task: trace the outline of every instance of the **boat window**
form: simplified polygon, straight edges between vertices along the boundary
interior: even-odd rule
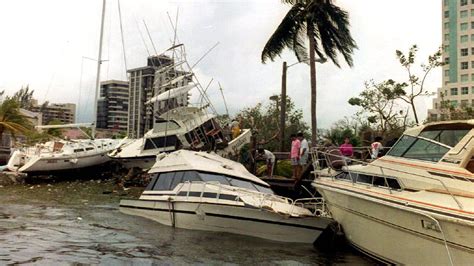
[[[81,148],[79,149],[75,149],[72,151],[77,152],[82,152],[85,150]]]
[[[199,173],[199,174],[203,181],[208,182],[216,182],[216,181],[222,184],[226,185],[230,185],[230,184],[226,177],[225,177],[221,175],[212,174],[208,173]]]
[[[356,178],[356,182],[363,183],[372,184],[372,182],[373,176],[371,176],[363,174],[358,174]],[[353,174],[352,174],[353,176],[355,175]]]
[[[431,139],[449,146],[453,147],[470,131],[467,129],[454,129],[452,130],[434,130],[424,131],[420,133],[420,136],[430,139]]]
[[[229,178],[230,183],[232,186],[244,188],[253,190],[257,190],[255,186],[250,182],[242,180]]]
[[[158,175],[157,173],[151,175],[151,180],[145,189],[146,190],[152,190],[153,187],[157,179]]]
[[[177,140],[177,139],[176,135],[169,135],[171,136],[152,138],[147,138],[145,144],[144,150],[155,149],[165,147],[176,146]]]
[[[403,157],[408,158],[436,162],[440,160],[449,150],[448,148],[440,145],[439,144],[422,139],[417,139],[415,143],[404,153]]]
[[[388,153],[388,155],[399,157],[402,156],[405,151],[415,142],[416,139],[417,138],[405,135],[403,136],[402,136],[400,140],[396,142],[396,144],[392,147]]]
[[[175,172],[175,174],[170,187],[170,190],[173,190],[178,184],[182,183],[182,179],[184,174],[184,172]]]
[[[338,173],[335,177],[337,179],[343,179],[352,181],[351,179],[351,175],[354,179],[357,179],[357,173],[353,173],[349,174],[348,172],[342,172]]]
[[[87,150],[85,151],[93,150],[95,148],[91,147],[89,147],[85,149]]]
[[[202,181],[200,177],[199,176],[196,171],[185,171],[184,174],[182,181],[183,182],[190,181],[188,182],[198,181]]]
[[[175,173],[174,172],[171,172],[167,173],[162,173],[160,174],[156,183],[153,188],[153,190],[170,190],[171,185],[173,181],[173,178]]]
[[[402,157],[421,160],[437,162],[447,153],[449,149],[437,143],[429,141],[422,139],[418,139],[414,137],[405,135],[392,147],[388,154],[389,155],[398,157]]]
[[[274,194],[274,193],[270,188],[255,184],[254,184],[258,191],[263,193],[270,194]]]
[[[387,187],[387,186],[393,189],[401,189],[401,187],[397,180],[392,178],[385,178],[377,176],[374,176],[374,181],[373,185],[376,186],[383,187]]]

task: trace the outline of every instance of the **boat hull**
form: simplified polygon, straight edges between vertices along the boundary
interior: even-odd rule
[[[355,193],[346,187],[346,189],[323,182],[316,181],[316,188],[323,196],[334,219],[341,224],[348,241],[358,249],[371,256],[386,263],[425,265],[451,265],[450,256],[454,265],[468,265],[474,260],[474,222],[462,219],[456,219],[418,209],[407,203],[403,204],[381,198],[372,197]],[[440,231],[433,218],[439,221]],[[444,239],[446,239],[449,253],[445,245]]]
[[[84,156],[71,156],[49,157],[39,157],[29,162],[17,170],[20,172],[25,173],[29,175],[37,175],[52,174],[65,173],[93,167],[102,165],[110,161],[110,159],[105,152],[99,154]]]
[[[329,218],[317,217],[307,217],[301,218],[285,216],[272,212],[250,207],[200,202],[178,202],[134,200],[122,200],[120,204],[120,211],[127,214],[141,216],[155,221],[165,225],[188,229],[210,231],[225,232],[252,236],[271,240],[287,242],[308,243],[313,243],[331,221]]]

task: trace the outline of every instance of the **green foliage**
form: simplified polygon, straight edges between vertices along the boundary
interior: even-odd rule
[[[291,178],[292,174],[292,169],[291,162],[288,160],[278,160],[274,170],[273,173],[274,176],[281,176],[289,178]],[[257,176],[264,176],[266,173],[266,165],[265,163],[261,163],[257,168],[256,173]]]
[[[12,96],[12,99],[19,103],[19,108],[21,108],[29,110],[33,105],[33,96],[34,90],[29,91],[29,87],[28,85],[25,87],[23,87]]]
[[[248,128],[252,129],[253,134],[257,136],[258,140],[268,142],[265,144],[265,148],[271,151],[279,150],[279,139],[278,139],[280,128],[279,129],[280,114],[279,109],[280,97],[278,96],[276,101],[272,101],[266,106],[260,103],[253,107],[246,108],[237,114],[237,117],[242,117],[242,128]],[[295,105],[289,96],[287,99],[285,122],[285,136],[289,138],[290,134],[295,134],[299,132],[303,132],[307,135],[308,126],[303,119],[303,112],[299,109],[295,109]],[[290,140],[288,140],[288,147],[289,149]]]
[[[58,128],[50,128],[52,129],[47,129],[46,134],[53,137],[62,138],[63,136],[63,134],[62,129]],[[48,125],[59,125],[63,124],[60,120],[56,119],[49,121]]]
[[[405,83],[398,83],[390,79],[379,83],[372,81],[365,83],[365,89],[356,97],[349,99],[349,104],[360,107],[362,109],[357,113],[360,115],[367,115],[367,120],[375,130],[386,136],[391,131],[397,132],[393,134],[399,134],[398,132],[403,132],[410,123],[408,119],[408,113],[405,111],[398,105],[396,100],[404,93],[402,88],[405,86]]]
[[[353,65],[352,55],[353,51],[357,46],[350,33],[349,26],[350,26],[348,13],[332,3],[332,0],[304,0],[296,1],[286,0],[285,3],[293,5],[266,44],[261,55],[262,62],[266,62],[269,59],[273,61],[276,57],[281,54],[284,48],[288,48],[293,50],[299,62],[303,62],[308,59],[308,49],[306,43],[306,38],[314,38],[315,42],[314,51],[309,51],[315,53],[322,59],[329,58],[336,66],[340,67],[338,60],[338,53],[341,54],[349,66]]]
[[[2,102],[0,106],[0,140],[2,137],[4,132],[9,132],[14,138],[16,134],[23,134],[29,131],[32,127],[32,125],[28,119],[20,113],[19,106],[18,102],[12,98],[8,98]]]
[[[361,141],[359,137],[353,129],[349,128],[346,124],[341,121],[338,121],[328,130],[324,133],[323,137],[328,141],[337,146],[338,146],[344,143],[344,140],[347,136],[350,140],[350,143],[354,146],[361,146]]]
[[[416,123],[419,123],[418,117],[414,101],[416,97],[423,96],[428,96],[429,92],[424,89],[424,84],[426,79],[428,75],[433,69],[438,67],[444,65],[442,58],[441,48],[439,49],[433,54],[428,57],[428,63],[422,63],[420,66],[423,72],[420,77],[414,74],[412,68],[415,62],[416,58],[416,54],[418,51],[418,47],[414,44],[405,55],[401,50],[396,50],[396,55],[402,67],[404,67],[407,72],[408,76],[408,81],[400,84],[401,86],[396,89],[396,98],[400,99],[410,105],[413,112]]]

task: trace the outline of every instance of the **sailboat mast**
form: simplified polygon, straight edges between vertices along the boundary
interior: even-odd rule
[[[103,0],[101,24],[99,43],[99,48],[97,64],[96,86],[95,90],[95,94],[93,112],[94,115],[93,120],[93,124],[94,124],[92,128],[91,137],[94,138],[97,124],[97,117],[98,99],[100,88],[100,74],[102,59],[102,47],[103,39],[104,23],[106,4],[106,0]]]

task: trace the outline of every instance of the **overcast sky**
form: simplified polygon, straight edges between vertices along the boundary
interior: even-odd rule
[[[231,0],[209,1],[121,0],[126,54],[128,69],[146,65],[147,49],[153,54],[153,49],[143,25],[145,20],[157,51],[162,51],[170,46],[173,35],[167,13],[174,17],[179,7],[178,39],[186,45],[189,61],[194,62],[216,43],[220,43],[195,69],[201,82],[206,83],[212,78],[221,82],[231,114],[260,102],[268,102],[269,96],[280,93],[281,71],[282,62],[295,63],[296,59],[293,53],[288,51],[275,61],[262,64],[260,58],[262,48],[290,7],[277,0]],[[102,0],[0,0],[0,84],[0,88],[10,94],[27,84],[35,91],[34,96],[41,101],[78,103],[78,122],[92,121],[91,104],[94,92],[95,62],[82,57],[97,58],[101,6]],[[358,95],[363,88],[364,81],[372,79],[379,81],[390,78],[405,80],[406,74],[396,61],[395,49],[408,50],[412,44],[417,44],[420,49],[418,58],[421,63],[441,45],[441,2],[436,0],[401,0],[397,1],[381,0],[339,0],[335,2],[349,12],[352,34],[360,49],[355,51],[353,68],[343,65],[340,70],[331,63],[317,64],[318,108],[318,122],[320,127],[328,127],[335,121],[354,114],[357,109],[347,104],[348,99]],[[103,64],[101,79],[126,79],[120,33],[117,0],[107,0],[103,59],[109,60]],[[309,123],[310,107],[309,66],[299,63],[288,70],[288,92]],[[427,89],[434,92],[441,83],[441,69],[436,69],[428,78]],[[214,87],[208,91],[219,111],[225,111],[218,90]],[[420,115],[424,119],[432,101],[427,97],[417,103]],[[145,39],[145,44],[141,37],[140,31]]]

